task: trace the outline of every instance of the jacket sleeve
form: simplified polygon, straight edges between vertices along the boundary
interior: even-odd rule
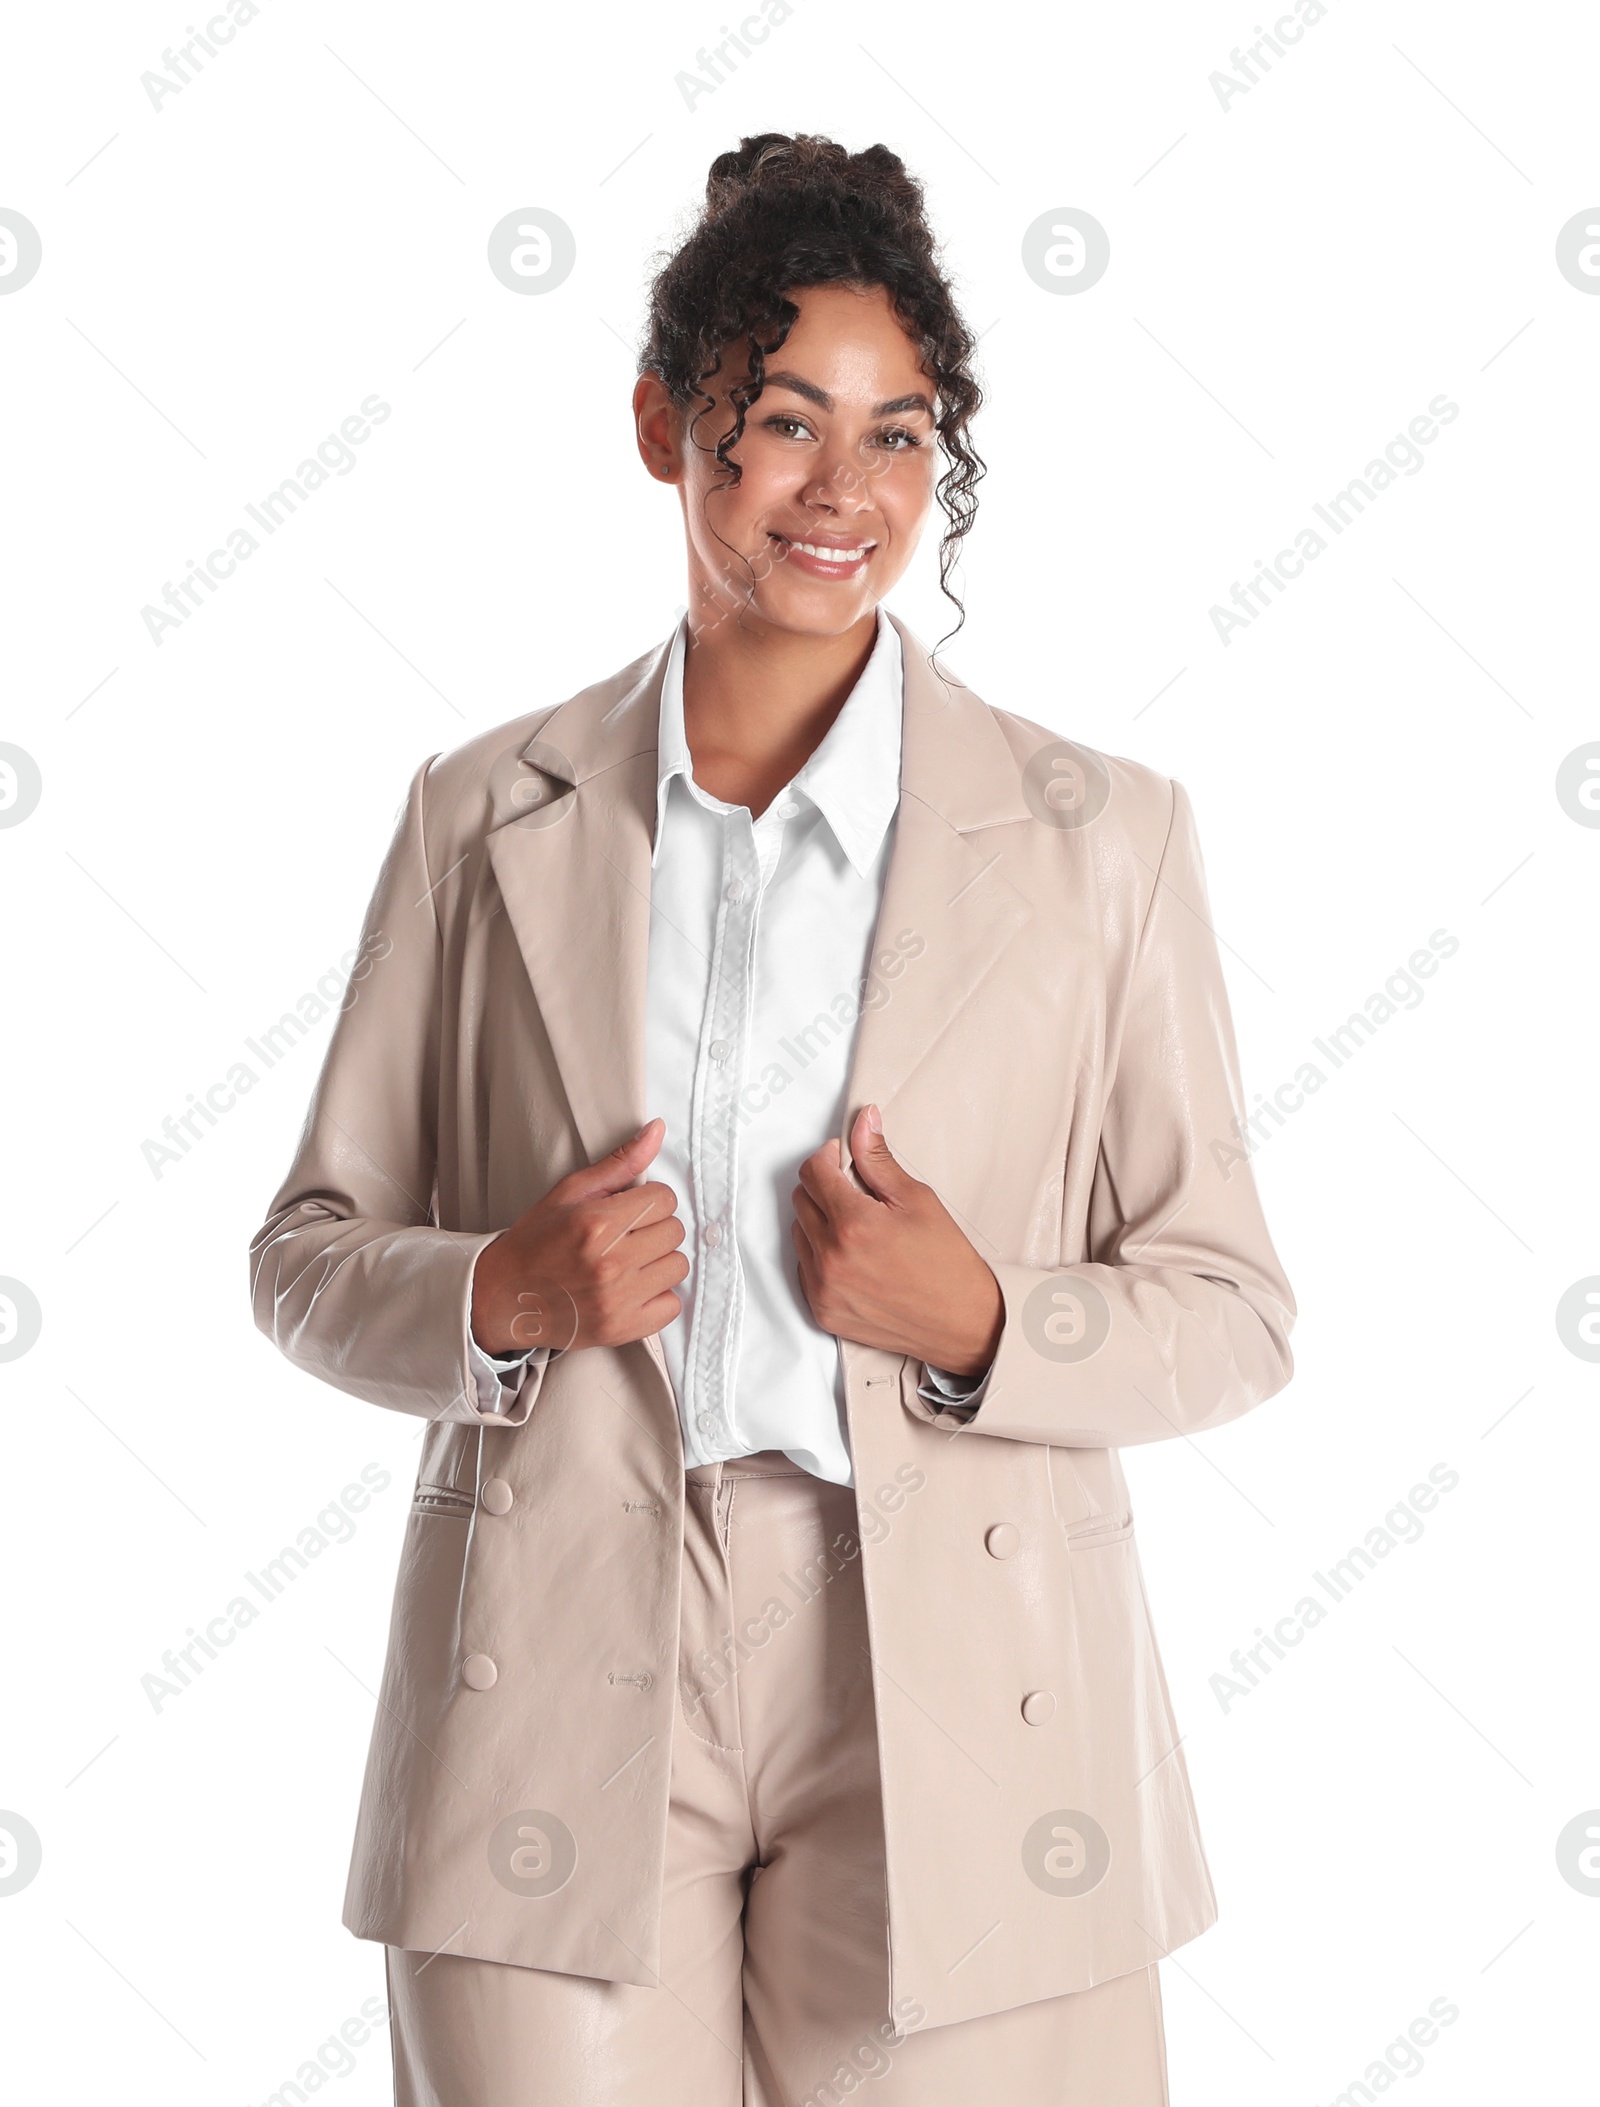
[[[1266,1229],[1240,1126],[1244,1110],[1234,1038],[1190,802],[1174,782],[1169,829],[1137,947],[1090,1199],[1086,1261],[1051,1269],[993,1262],[1005,1304],[1001,1338],[974,1415],[929,1414],[950,1429],[1070,1447],[1123,1447],[1190,1433],[1226,1422],[1283,1388],[1293,1371],[1288,1339],[1296,1306]]]
[[[358,952],[292,1165],[249,1249],[256,1325],[296,1366],[364,1400],[430,1419],[513,1426],[526,1420],[541,1386],[545,1353],[535,1354],[510,1410],[484,1410],[470,1334],[471,1281],[478,1254],[499,1232],[456,1232],[437,1226],[434,1205],[441,1024],[439,932],[422,810],[431,760],[417,770],[371,899]]]

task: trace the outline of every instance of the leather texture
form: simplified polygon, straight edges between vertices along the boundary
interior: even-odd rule
[[[980,1409],[966,1420],[919,1397],[916,1360],[843,1342],[877,1709],[893,1993],[914,1983],[934,2025],[966,2020],[1142,1969],[1213,1922],[1216,1906],[1143,1585],[1119,1448],[1221,1425],[1283,1387],[1294,1309],[1237,1136],[1245,1105],[1192,814],[1183,788],[1142,765],[1078,748],[951,680],[896,617],[906,661],[901,805],[844,1113],[878,1102],[889,1147],[952,1211],[1001,1282],[1006,1321]],[[361,964],[335,1028],[295,1159],[250,1248],[256,1322],[298,1366],[361,1398],[427,1419],[347,1892],[346,1924],[382,1943],[648,1985],[658,1978],[685,1492],[679,1420],[658,1340],[559,1354],[508,1416],[481,1412],[467,1357],[471,1267],[482,1247],[570,1170],[611,1150],[642,1125],[651,833],[664,642],[605,681],[432,759],[417,771],[369,908]],[[502,1820],[527,1808],[557,1811],[576,1842],[572,1877],[532,1903],[494,1878],[488,1844]],[[1038,1865],[1039,1834],[1089,1837],[1087,1871],[1068,1878],[1074,1844]]]
[[[768,1450],[686,1472],[679,1665],[663,1895],[661,1989],[439,1954],[387,1951],[397,2107],[524,2107],[534,2097],[570,2107],[837,2107],[855,2092],[885,2107],[1166,2107],[1164,2040],[1157,1963],[1074,1993],[935,2028],[914,1993],[889,2000],[884,1843],[860,1536],[853,1493]],[[533,1887],[559,1874],[548,1832],[529,1822],[517,1841]]]

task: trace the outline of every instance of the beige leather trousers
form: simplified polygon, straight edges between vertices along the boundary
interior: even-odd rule
[[[1075,1993],[925,2032],[914,1993],[889,2000],[883,1839],[872,1680],[853,1491],[815,1478],[775,1451],[688,1471],[679,1674],[663,1904],[661,1984],[655,1989],[463,1958],[387,1949],[397,2107],[835,2107],[870,2082],[875,2107],[1166,2107],[1167,2096],[1160,1990],[1154,1965]]]

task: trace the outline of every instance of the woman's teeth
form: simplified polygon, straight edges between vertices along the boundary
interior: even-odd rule
[[[806,554],[827,562],[849,563],[858,560],[870,551],[875,544],[869,543],[846,549],[791,540],[787,545]]]

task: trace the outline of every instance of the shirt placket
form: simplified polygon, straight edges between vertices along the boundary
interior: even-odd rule
[[[694,1191],[700,1275],[686,1360],[698,1446],[711,1454],[739,1452],[741,1441],[733,1422],[733,1396],[743,1315],[743,1276],[738,1250],[739,1095],[746,1083],[754,988],[754,966],[761,900],[781,847],[781,818],[771,811],[753,824],[747,810],[740,808],[722,815],[721,884],[707,998],[697,1051],[690,1134],[690,1173]]]

